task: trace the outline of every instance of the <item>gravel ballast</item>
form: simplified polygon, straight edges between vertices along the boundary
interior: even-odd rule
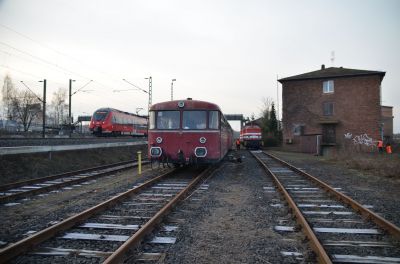
[[[315,261],[310,250],[303,241],[302,233],[282,234],[275,232],[273,227],[280,222],[284,222],[289,225],[296,225],[286,207],[282,208],[271,206],[282,201],[279,192],[265,192],[263,187],[273,186],[271,178],[267,176],[252,156],[247,151],[240,151],[243,162],[226,162],[220,170],[211,178],[207,182],[209,188],[207,192],[202,195],[200,200],[195,202],[186,202],[177,210],[175,217],[186,219],[178,234],[177,243],[170,247],[167,253],[166,263],[297,263],[302,262],[292,257],[283,257],[281,251],[299,252],[305,256],[304,261],[313,263]]]
[[[177,241],[166,249],[165,263],[316,263],[315,257],[301,232],[278,232],[273,229],[276,225],[295,226],[297,225],[278,191],[274,191],[272,180],[265,172],[249,152],[242,150],[238,152],[232,152],[235,157],[242,157],[242,162],[225,160],[218,171],[203,184],[208,184],[208,189],[197,193],[179,204],[167,219],[181,219],[176,234]],[[138,179],[135,172],[130,171],[98,180],[94,185],[77,187],[72,190],[63,191],[60,198],[55,194],[25,202],[21,205],[7,208],[2,206],[2,212],[6,213],[0,219],[4,224],[0,235],[0,240],[9,242],[22,237],[25,232],[43,228],[52,221],[59,220],[97,203],[108,195],[119,193]],[[400,205],[398,203],[398,193],[400,189],[400,183],[397,179],[380,177],[347,168],[340,164],[307,154],[279,152],[274,150],[273,154],[287,161],[335,187],[339,187],[348,195],[360,203],[373,206],[372,211],[376,212],[399,226]],[[292,252],[302,254],[298,256],[283,256],[282,252]],[[144,176],[149,176],[155,172],[147,171]],[[150,247],[141,245],[145,249]]]

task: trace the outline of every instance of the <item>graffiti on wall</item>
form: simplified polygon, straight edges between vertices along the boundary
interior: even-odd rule
[[[376,142],[370,137],[366,134],[359,135],[352,137],[352,135],[351,133],[347,133],[343,136],[347,139],[352,139],[353,143],[357,145],[375,146],[375,144]]]
[[[344,137],[347,139],[352,139],[352,134],[351,133],[347,133],[343,135],[345,136]]]

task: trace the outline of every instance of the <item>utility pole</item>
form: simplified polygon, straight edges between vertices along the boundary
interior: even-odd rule
[[[177,80],[176,79],[172,79],[171,84],[171,101],[173,101],[173,82]]]
[[[143,92],[148,94],[148,114],[150,109],[150,108],[152,104],[152,76],[144,78],[149,80],[149,90],[147,91],[136,85],[132,83],[125,79],[121,79],[125,82],[129,84],[134,87],[135,87],[135,89],[121,90],[113,90],[113,92],[127,91],[130,90],[139,90]]]
[[[152,104],[152,77],[150,76],[149,78],[145,78],[145,79],[149,79],[149,89],[148,93],[149,97],[148,102],[148,117],[149,115],[150,108]]]
[[[71,112],[71,107],[72,91],[72,82],[75,82],[75,80],[69,79],[69,110],[68,121],[70,125],[72,123]]]
[[[43,124],[42,133],[42,137],[45,138],[45,128],[46,120],[45,122],[46,118],[46,79],[42,80],[44,81],[40,81],[38,82],[43,82],[43,101],[42,99],[43,107]]]

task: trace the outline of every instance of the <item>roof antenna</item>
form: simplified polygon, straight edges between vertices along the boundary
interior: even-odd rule
[[[333,67],[334,66],[335,56],[335,51],[332,51],[331,54],[331,60],[330,58],[331,62],[331,66]]]

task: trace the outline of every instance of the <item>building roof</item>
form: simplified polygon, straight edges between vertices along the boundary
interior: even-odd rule
[[[384,75],[385,77],[385,72],[379,71],[360,70],[356,69],[352,69],[340,67],[332,67],[326,68],[323,64],[320,70],[319,70],[293,76],[280,79],[278,81],[282,83],[288,81],[300,80],[321,79],[329,78],[350,77],[361,76],[376,75],[380,75],[383,80]]]

